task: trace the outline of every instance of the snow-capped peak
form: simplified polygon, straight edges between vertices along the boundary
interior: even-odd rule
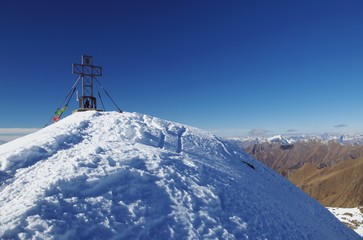
[[[265,137],[249,137],[251,136],[243,137],[234,137],[230,139],[241,142],[243,147],[246,147],[254,144],[263,143],[278,143],[287,145],[289,144],[293,144],[297,142],[303,142],[314,141],[324,143],[326,144],[330,142],[335,142],[344,145],[363,145],[363,134],[347,134],[335,133],[337,134],[331,133],[333,134],[313,134],[287,135],[281,136],[283,135],[277,135]]]
[[[229,239],[361,239],[358,235],[341,223],[322,206],[280,176],[246,154],[235,144],[195,128],[135,113],[97,112],[86,112],[74,114],[47,128],[0,146],[0,237],[8,239]]]
[[[277,135],[275,136],[274,136],[267,138],[267,141],[270,143],[279,143],[283,145],[288,145],[291,143],[281,135]]]

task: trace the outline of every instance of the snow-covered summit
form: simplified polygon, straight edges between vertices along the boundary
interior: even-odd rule
[[[246,154],[236,144],[191,127],[135,113],[97,112],[85,112],[74,114],[44,129],[0,146],[0,237],[8,239],[222,239],[361,239],[358,235],[341,223],[322,206],[280,176]]]

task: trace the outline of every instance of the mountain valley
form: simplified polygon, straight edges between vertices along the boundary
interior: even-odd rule
[[[357,214],[363,216],[359,209],[362,209],[363,203],[363,148],[361,135],[347,136],[339,135],[307,136],[283,137],[279,135],[274,137],[254,139],[249,138],[240,140],[240,144],[247,152],[266,165],[278,172],[293,183],[326,207],[337,209],[358,209]],[[350,210],[347,210],[344,220],[351,227],[356,230],[360,228],[359,233],[363,236],[363,221],[357,221],[355,217],[350,223],[347,219]],[[344,216],[337,211],[333,212],[337,212],[337,217]]]

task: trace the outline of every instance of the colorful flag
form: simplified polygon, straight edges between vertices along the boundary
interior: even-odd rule
[[[54,115],[58,116],[61,115],[62,111],[61,113],[61,110],[56,110],[54,113]]]
[[[67,106],[64,107],[60,109],[57,109],[54,113],[54,115],[59,116],[67,109]]]
[[[60,116],[56,116],[55,117],[54,116],[52,120],[54,121],[52,122],[57,122],[59,120]]]

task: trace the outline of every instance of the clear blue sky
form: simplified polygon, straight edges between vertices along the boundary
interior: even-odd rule
[[[275,1],[194,1],[151,1],[147,0],[113,1],[19,1],[2,1],[0,9],[0,81],[1,85],[0,102],[1,109],[0,128],[40,128],[46,123],[71,87],[77,77],[71,73],[71,63],[80,63],[82,53],[94,56],[94,64],[103,66],[104,76],[99,79],[123,110],[142,113],[190,125],[211,131],[221,135],[245,135],[252,131],[259,132],[279,133],[294,132],[363,131],[363,1],[293,1],[289,0]],[[113,109],[110,102],[105,105]]]

